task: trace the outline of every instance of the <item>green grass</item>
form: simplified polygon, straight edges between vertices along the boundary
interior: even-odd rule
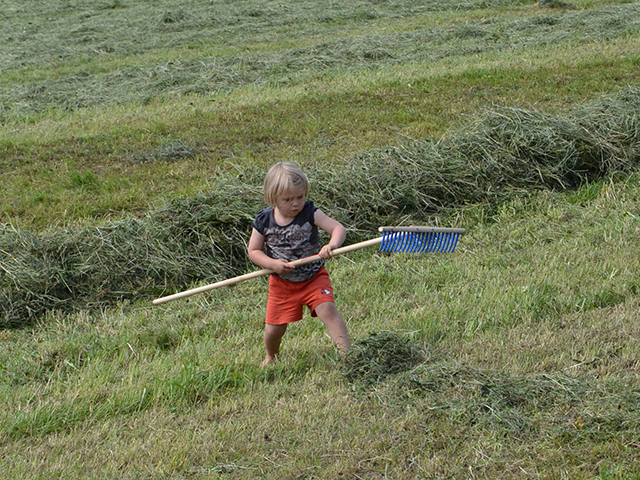
[[[637,381],[638,329],[635,312],[639,303],[637,242],[639,195],[636,176],[624,181],[607,181],[567,194],[544,193],[506,205],[489,223],[477,221],[482,212],[470,211],[460,220],[470,228],[454,254],[423,256],[362,253],[334,260],[330,266],[342,312],[361,355],[359,375],[347,375],[349,360],[339,362],[320,323],[308,317],[287,332],[281,364],[260,371],[262,323],[266,283],[260,280],[160,307],[130,304],[108,312],[65,316],[49,315],[41,325],[3,333],[2,386],[5,408],[2,418],[3,467],[19,478],[34,478],[33,467],[45,478],[58,474],[73,478],[133,478],[142,474],[155,478],[260,478],[300,478],[301,473],[318,478],[429,478],[466,476],[470,469],[485,478],[569,477],[574,478],[632,478],[639,473],[636,441],[640,424]],[[403,351],[402,342],[423,352],[411,362],[367,367],[366,360]],[[392,349],[370,335],[393,331],[401,343]]]
[[[338,304],[355,344],[351,355],[340,360],[321,324],[308,316],[286,332],[281,363],[261,371],[263,320],[267,288],[264,278],[157,307],[133,297],[114,306],[97,299],[76,313],[48,312],[22,328],[0,330],[0,478],[17,479],[56,478],[181,479],[365,479],[524,478],[623,479],[640,477],[638,388],[640,187],[638,173],[613,173],[570,190],[525,192],[500,204],[462,204],[428,220],[469,229],[453,254],[416,256],[356,252],[329,262]],[[126,248],[104,233],[167,208],[184,206],[227,181],[228,221],[236,229],[246,218],[234,218],[254,197],[237,193],[268,165],[286,158],[307,167],[310,172],[356,172],[359,164],[383,165],[382,152],[407,152],[471,135],[482,112],[511,108],[564,118],[565,113],[640,84],[638,3],[594,0],[539,3],[534,1],[413,1],[299,2],[227,1],[139,2],[135,0],[21,2],[4,1],[0,17],[0,216],[4,236],[15,233],[47,243],[48,255],[62,254],[57,235],[102,232],[104,240],[93,249],[97,257],[110,248],[126,256]],[[335,215],[367,210],[361,197],[351,190],[334,196],[324,210]],[[310,181],[325,196],[342,177],[327,175]],[[229,249],[243,248],[241,232],[228,231]],[[351,235],[366,236],[360,216]],[[142,268],[141,255],[120,262]],[[25,288],[26,280],[16,280],[15,291]],[[356,198],[350,208],[339,199]]]

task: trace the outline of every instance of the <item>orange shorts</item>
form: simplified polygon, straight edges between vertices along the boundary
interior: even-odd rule
[[[270,275],[266,317],[265,323],[273,325],[281,325],[298,321],[303,318],[303,306],[307,305],[313,317],[317,316],[315,309],[324,302],[335,302],[333,291],[328,272],[324,266],[320,271],[307,281],[301,282],[294,282],[282,279],[274,275]]]

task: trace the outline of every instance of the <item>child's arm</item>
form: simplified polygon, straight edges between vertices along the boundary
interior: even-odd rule
[[[261,234],[254,228],[251,235],[248,246],[248,256],[251,261],[260,267],[269,269],[280,275],[285,275],[291,272],[295,267],[290,265],[285,259],[274,259],[268,256],[264,252],[264,236]]]
[[[329,243],[323,246],[318,255],[322,258],[327,259],[331,258],[331,252],[342,245],[346,237],[346,230],[343,225],[325,214],[320,210],[316,210],[314,217],[314,223],[331,236]]]

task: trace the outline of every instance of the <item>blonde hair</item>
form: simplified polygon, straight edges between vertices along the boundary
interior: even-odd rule
[[[305,198],[308,194],[309,190],[309,184],[306,176],[296,165],[290,162],[279,162],[269,169],[265,177],[264,185],[263,189],[266,202],[271,206],[275,206],[278,198],[282,194],[296,190],[304,190]]]

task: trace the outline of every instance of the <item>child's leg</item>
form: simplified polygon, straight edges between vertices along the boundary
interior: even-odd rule
[[[333,302],[325,302],[317,306],[315,310],[318,317],[326,327],[330,336],[337,348],[340,354],[345,354],[350,347],[350,338],[345,324],[341,316]]]
[[[267,353],[265,358],[260,366],[264,366],[274,361],[279,353],[282,338],[287,328],[287,324],[281,325],[277,325],[265,324],[264,341]]]

